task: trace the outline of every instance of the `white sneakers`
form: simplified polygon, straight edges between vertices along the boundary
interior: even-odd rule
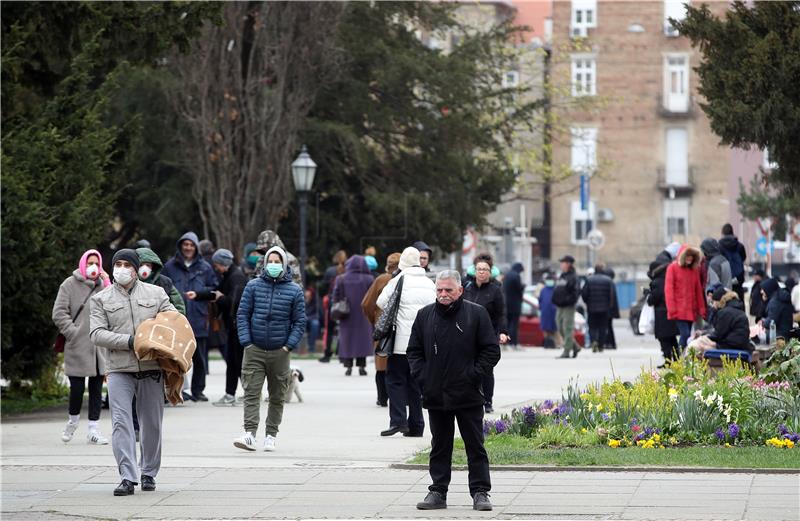
[[[96,430],[88,432],[86,439],[88,444],[97,445],[109,445],[109,440]],[[68,422],[65,427],[62,433],[61,438],[64,443],[70,442],[74,436],[74,435],[79,423]]]
[[[90,431],[87,435],[87,443],[95,445],[105,445],[109,444],[109,440],[105,437],[98,431]]]
[[[254,433],[245,432],[243,435],[236,439],[235,439],[233,443],[235,447],[245,450],[250,451],[256,451],[256,439]]]
[[[61,438],[64,443],[71,441],[78,426],[78,423],[68,422],[67,423],[62,433]]]
[[[249,451],[257,451],[256,437],[253,433],[245,432],[239,438],[235,439],[233,443],[235,447]],[[263,451],[270,452],[275,451],[276,441],[276,437],[269,435],[267,435],[263,443]]]

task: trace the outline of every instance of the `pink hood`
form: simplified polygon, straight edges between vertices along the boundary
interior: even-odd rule
[[[96,255],[99,260],[101,271],[103,266],[103,260],[102,256],[98,250],[91,249],[84,252],[80,260],[78,269],[80,273],[84,278],[88,280],[88,276],[86,275],[87,261],[88,257],[92,255]],[[105,287],[111,284],[109,280],[103,280],[103,286]]]

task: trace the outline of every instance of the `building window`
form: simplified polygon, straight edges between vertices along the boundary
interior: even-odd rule
[[[572,96],[592,96],[596,95],[596,61],[593,56],[577,55],[573,55],[571,59]]]
[[[684,197],[679,199],[664,199],[664,220],[665,242],[671,242],[674,240],[683,240],[689,233],[689,200]]]
[[[664,56],[664,95],[663,97],[664,107],[667,111],[678,113],[687,112],[689,108],[689,59],[688,55],[682,54],[669,54]]]
[[[688,133],[686,128],[667,128],[666,133],[665,162],[666,166],[665,181],[668,186],[689,186],[688,151]]]
[[[763,151],[763,155],[762,168],[768,171],[777,168],[778,164],[770,159],[768,149],[765,148]]]
[[[597,128],[577,127],[571,128],[571,136],[572,140],[571,147],[571,169],[578,174],[593,174],[597,166]]]
[[[690,4],[690,0],[664,0],[664,23],[663,21],[664,34],[669,37],[675,37],[679,36],[679,32],[673,26],[669,21],[670,17],[678,21],[682,21],[686,15],[686,8],[684,4]]]
[[[571,28],[570,33],[573,38],[588,36],[588,29],[593,28],[597,26],[596,20],[597,6],[596,0],[572,0]]]
[[[593,221],[592,217],[595,213],[595,205],[594,201],[590,201],[586,210],[581,209],[581,201],[571,201],[571,243],[577,245],[586,244],[586,238],[588,234],[593,228]]]

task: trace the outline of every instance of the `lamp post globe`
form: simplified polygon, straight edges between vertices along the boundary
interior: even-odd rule
[[[307,216],[308,194],[312,188],[317,166],[308,153],[307,148],[304,144],[300,153],[296,159],[292,162],[291,166],[294,185],[299,199],[300,233],[300,251],[301,277],[305,285],[306,280],[306,273],[307,251],[306,247],[307,227]]]

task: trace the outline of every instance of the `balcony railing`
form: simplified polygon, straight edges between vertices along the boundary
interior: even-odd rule
[[[669,107],[665,95],[659,95],[657,99],[657,112],[659,116],[672,119],[687,118],[693,118],[695,115],[693,95],[688,96],[685,107],[678,108],[676,107]]]
[[[694,176],[695,178],[695,167],[689,166],[686,175],[686,182],[676,182],[672,179],[668,179],[666,168],[660,165],[657,169],[657,185],[660,190],[664,192],[666,196],[673,198],[679,196],[685,196],[691,194],[695,188]]]

